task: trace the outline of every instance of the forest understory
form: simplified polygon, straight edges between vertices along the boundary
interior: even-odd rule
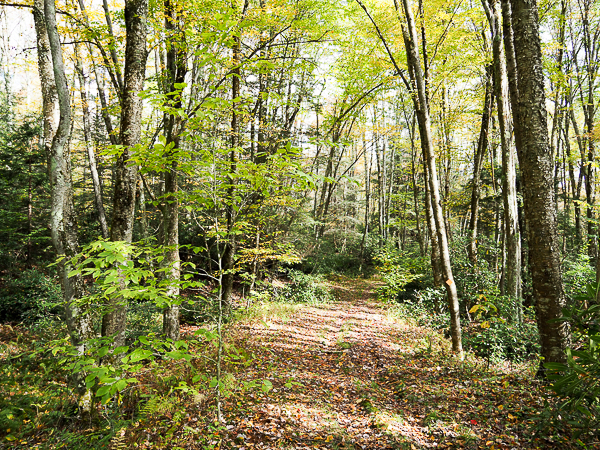
[[[229,357],[223,367],[222,422],[218,423],[214,389],[204,388],[201,379],[195,392],[176,389],[177,381],[189,380],[191,368],[201,373],[208,349],[199,346],[190,365],[162,361],[137,373],[139,384],[125,392],[107,406],[99,405],[94,417],[83,415],[61,389],[62,380],[48,381],[43,358],[28,363],[11,357],[11,352],[37,337],[4,325],[0,332],[3,381],[0,387],[2,402],[36,410],[15,430],[2,430],[0,448],[20,448],[250,449],[412,449],[439,448],[538,449],[595,448],[600,444],[591,433],[575,440],[564,423],[555,428],[557,418],[547,411],[554,401],[545,385],[535,378],[536,363],[495,365],[469,354],[463,363],[452,355],[450,343],[438,331],[416,326],[394,315],[390,305],[377,300],[375,291],[382,281],[337,277],[330,282],[336,300],[310,304],[266,303],[252,310],[226,331],[224,351]],[[182,326],[183,336],[192,337],[197,326]]]

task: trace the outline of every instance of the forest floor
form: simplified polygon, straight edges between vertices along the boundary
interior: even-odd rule
[[[487,367],[485,362],[472,359],[465,363],[452,357],[448,341],[437,333],[408,324],[389,315],[385,306],[375,298],[376,280],[344,280],[332,284],[337,301],[326,304],[304,305],[288,317],[256,320],[242,327],[235,338],[236,343],[257,357],[249,368],[238,375],[246,379],[267,379],[274,387],[268,393],[258,392],[230,397],[225,403],[226,431],[212,442],[227,448],[252,449],[357,449],[486,448],[490,449],[551,448],[569,448],[576,443],[561,435],[548,436],[548,430],[542,431],[544,424],[543,412],[547,391],[526,369]]]
[[[200,383],[192,380],[193,374],[212,373],[214,366],[214,346],[202,344],[194,361],[195,372],[187,364],[160,362],[135,374],[140,383],[111,404],[99,405],[96,420],[81,418],[62,393],[67,388],[64,379],[49,376],[42,363],[5,365],[0,372],[0,425],[6,421],[8,429],[0,429],[0,448],[71,449],[244,449],[353,449],[538,449],[600,448],[597,437],[586,436],[587,445],[563,435],[552,428],[544,404],[550,400],[547,389],[532,377],[533,366],[488,366],[486,362],[470,356],[463,363],[452,355],[449,342],[437,332],[415,326],[393,315],[388,306],[376,299],[377,280],[339,278],[330,282],[336,299],[328,302],[298,305],[265,303],[263,309],[252,308],[228,326],[223,367],[223,424],[216,421],[214,389],[207,388],[210,376]],[[16,337],[0,334],[0,341],[14,341]],[[59,403],[68,405],[61,412],[50,406]],[[189,335],[198,327],[185,326],[183,331]]]

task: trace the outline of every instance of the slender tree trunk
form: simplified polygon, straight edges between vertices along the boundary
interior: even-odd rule
[[[68,87],[56,21],[54,0],[36,0],[34,7],[34,16],[37,34],[40,66],[39,70],[43,94],[43,109],[45,114],[55,111],[53,103],[58,99],[59,109],[59,123],[53,130],[54,117],[45,117],[45,141],[52,140],[49,155],[51,190],[51,229],[52,241],[58,255],[63,258],[58,264],[63,292],[66,321],[72,342],[81,352],[86,341],[94,336],[92,321],[85,308],[77,307],[72,303],[84,295],[83,278],[79,275],[68,277],[73,268],[69,261],[79,253],[76,216],[74,208],[71,180],[71,167],[67,143],[70,135],[71,117],[71,110]]]
[[[363,136],[364,157],[365,177],[365,206],[364,225],[364,229],[360,249],[361,264],[364,257],[365,245],[367,244],[367,240],[369,232],[370,199],[371,193],[370,179],[371,173],[371,159],[370,155],[368,155],[366,143]]]
[[[505,48],[507,56],[513,50],[515,64],[512,75],[509,65],[509,76],[511,87],[511,101],[515,115],[515,130],[520,167],[522,176],[525,216],[529,229],[529,259],[541,346],[541,354],[546,362],[564,362],[569,329],[558,321],[565,303],[562,285],[556,214],[548,134],[538,15],[536,0],[502,0],[504,25],[509,28],[512,34],[505,33]],[[540,375],[545,370],[540,366]]]
[[[434,215],[429,178],[429,169],[426,161],[424,159],[423,164],[423,172],[425,188],[425,207],[427,223],[431,244],[431,261],[434,286],[439,288],[443,285],[444,279],[439,238],[438,237],[437,227]]]
[[[511,131],[512,125],[509,114],[509,107],[508,80],[506,72],[506,64],[502,44],[502,35],[500,25],[500,5],[499,0],[490,0],[490,24],[493,40],[493,64],[494,84],[501,140],[503,177],[502,186],[504,209],[504,242],[506,249],[506,260],[503,266],[504,280],[504,290],[505,294],[515,299],[516,303],[517,321],[522,322],[522,305],[519,299],[521,292],[521,242],[518,219],[516,183],[516,153],[512,142]]]
[[[455,283],[453,277],[443,213],[440,197],[434,149],[431,137],[429,112],[426,94],[426,87],[420,63],[419,51],[417,45],[418,39],[410,0],[403,0],[404,10],[407,22],[407,26],[403,24],[403,33],[410,73],[416,86],[416,96],[414,100],[425,164],[427,165],[429,178],[429,185],[431,193],[431,202],[439,243],[442,265],[442,271],[445,281],[451,320],[451,331],[453,351],[458,354],[460,359],[464,358],[462,344],[458,297]]]
[[[452,140],[447,111],[447,86],[443,86],[442,91],[442,108],[440,121],[441,129],[441,140],[443,144],[443,155],[445,160],[440,162],[443,166],[444,180],[444,191],[442,201],[443,203],[445,225],[449,241],[451,244],[453,238],[452,233],[450,210],[449,204],[450,200],[451,182],[452,158]],[[424,26],[422,33],[424,36]],[[426,48],[424,47],[424,53]]]
[[[414,140],[411,139],[411,171],[413,190],[412,188],[415,211],[415,222],[417,238],[419,246],[420,253],[421,257],[425,255],[425,249],[423,235],[421,230],[419,205],[420,199],[418,181],[417,165],[415,160],[416,158],[416,151],[414,147]]]
[[[78,47],[76,44],[75,49],[75,66],[80,87],[80,95],[82,103],[82,109],[84,136],[93,188],[95,204],[102,236],[105,240],[109,237],[109,232],[102,195],[102,188],[98,172],[94,150],[92,143],[89,108],[87,96],[87,87],[85,81],[85,75],[78,52]]]
[[[578,178],[576,181],[575,170],[572,158],[570,140],[570,120],[565,120],[564,126],[562,131],[564,136],[564,147],[567,159],[568,170],[571,190],[572,200],[574,204],[575,237],[575,241],[574,243],[576,248],[580,247],[582,243],[582,235],[583,237],[582,226],[580,200],[580,196],[582,183],[583,171],[579,170]]]
[[[178,296],[180,292],[179,284],[180,280],[179,228],[178,163],[177,157],[173,157],[173,152],[179,148],[183,122],[181,116],[177,114],[171,114],[166,116],[165,125],[165,136],[167,144],[173,144],[173,149],[168,158],[170,166],[165,175],[164,240],[165,249],[163,263],[166,270],[165,275],[168,282],[167,295],[170,299],[170,304],[163,310],[163,332],[165,336],[174,340],[178,340],[180,336]],[[187,70],[187,54],[184,33],[178,29],[177,23],[179,19],[171,0],[165,0],[164,4],[165,16],[165,28],[169,37],[166,54],[168,87],[168,93],[178,91],[178,85],[184,83]],[[172,107],[178,109],[182,107],[181,93],[175,98],[168,99]]]
[[[146,23],[148,11],[148,0],[126,0],[125,5],[126,45],[125,53],[124,90],[121,96],[122,100],[122,105],[120,131],[120,142],[123,147],[122,152],[116,163],[115,174],[112,218],[110,240],[132,242],[135,208],[135,203],[138,175],[138,165],[129,160],[135,153],[135,146],[139,143],[141,134],[142,100],[139,95],[144,85],[146,62],[146,42],[147,30]],[[125,300],[121,298],[114,298],[109,301],[108,312],[104,315],[102,323],[102,336],[113,336],[113,345],[117,347],[123,345],[125,341],[126,315],[126,307]]]
[[[473,182],[471,198],[471,209],[469,225],[469,240],[467,248],[468,257],[474,269],[477,267],[477,235],[479,212],[479,206],[481,187],[481,171],[485,157],[489,144],[489,133],[492,110],[493,95],[492,86],[492,67],[486,66],[485,96],[479,138],[474,160],[473,178]]]
[[[233,271],[235,262],[236,238],[234,231],[235,217],[235,187],[232,179],[228,194],[229,202],[226,206],[226,212],[227,228],[228,234],[223,259],[223,268],[224,272],[222,280],[223,282],[221,300],[226,307],[230,307],[233,290],[234,275]],[[241,74],[240,65],[240,48],[241,42],[239,36],[235,36],[233,48],[233,62],[234,66],[232,78],[232,105],[231,138],[230,171],[233,175],[237,169],[237,149],[240,144],[240,119],[235,100],[240,96],[240,78]]]

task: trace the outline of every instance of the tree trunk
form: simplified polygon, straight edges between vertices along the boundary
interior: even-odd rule
[[[371,156],[368,157],[367,146],[363,135],[364,158],[364,162],[365,188],[365,204],[364,227],[360,248],[361,267],[362,269],[362,261],[364,257],[365,246],[367,245],[367,240],[369,232],[370,199],[371,192],[370,194],[371,185],[370,187],[371,165]]]
[[[70,135],[71,117],[71,110],[68,87],[56,21],[54,0],[36,0],[34,7],[34,15],[38,44],[40,66],[39,70],[42,87],[45,119],[44,142],[52,141],[49,151],[49,167],[51,186],[51,231],[52,241],[58,255],[63,258],[58,264],[64,298],[66,322],[73,343],[81,353],[85,342],[94,336],[92,320],[84,308],[74,306],[73,302],[84,295],[83,278],[79,275],[68,277],[73,268],[70,262],[79,252],[76,215],[74,209],[71,179],[71,168],[67,143]],[[59,119],[57,127],[53,129],[56,98],[59,105]]]
[[[575,236],[574,247],[581,248],[583,232],[582,231],[582,226],[580,200],[583,173],[582,169],[578,171],[578,178],[576,182],[575,171],[571,153],[569,120],[565,120],[564,126],[562,131],[564,138],[564,149],[567,157],[567,161],[572,199],[574,206]]]
[[[414,146],[414,141],[411,137],[411,173],[413,189],[413,196],[415,211],[415,219],[416,233],[419,246],[420,253],[421,257],[425,255],[425,248],[423,236],[421,229],[419,203],[420,199],[418,182],[418,178],[416,159],[416,152]]]
[[[226,307],[230,307],[233,291],[235,254],[236,248],[236,236],[234,232],[235,218],[235,188],[233,178],[231,180],[231,186],[228,191],[228,204],[226,205],[227,237],[223,259],[222,295],[221,300]],[[237,149],[240,144],[240,119],[237,109],[236,101],[240,94],[240,78],[241,74],[240,65],[240,48],[241,42],[240,37],[236,35],[234,39],[233,52],[232,87],[231,91],[232,95],[231,145],[230,160],[230,173],[234,174],[237,169]]]
[[[78,52],[78,47],[76,44],[75,49],[75,65],[80,87],[80,95],[82,103],[82,116],[84,132],[84,138],[87,152],[90,171],[94,193],[94,198],[102,235],[105,240],[109,237],[109,231],[102,196],[102,188],[98,172],[94,150],[92,143],[89,109],[87,95],[87,89],[85,81],[85,76]]]
[[[500,7],[499,0],[489,0],[490,6],[490,25],[492,32],[494,84],[501,140],[503,177],[502,186],[504,209],[504,241],[506,249],[506,260],[503,266],[505,295],[512,297],[516,302],[517,322],[522,322],[522,305],[519,299],[521,292],[521,242],[518,219],[516,183],[516,156],[511,136],[511,123],[509,114],[508,83],[505,60],[502,45],[502,35],[500,27]]]
[[[565,304],[562,284],[552,172],[553,165],[550,156],[541,51],[537,5],[536,0],[506,0],[502,0],[504,25],[512,31],[512,36],[505,33],[505,47],[507,54],[514,49],[515,64],[511,89],[511,103],[516,114],[514,126],[517,139],[517,148],[522,178],[525,215],[529,230],[529,260],[541,346],[541,354],[546,362],[564,362],[568,331],[566,325],[555,321],[562,316],[562,308]],[[539,375],[545,372],[541,365]],[[513,37],[513,41],[506,44]]]
[[[146,23],[148,11],[148,0],[126,0],[125,5],[126,45],[125,53],[124,90],[121,96],[122,102],[120,133],[120,140],[123,150],[116,163],[115,174],[113,204],[113,212],[110,239],[116,241],[132,242],[138,172],[138,167],[136,163],[132,163],[130,159],[135,153],[135,146],[139,144],[141,133],[142,101],[138,94],[143,90],[145,76],[146,58],[146,40],[147,32]],[[126,306],[123,298],[114,298],[109,301],[108,312],[104,315],[102,323],[102,336],[114,336],[112,344],[116,347],[124,345],[126,322]]]
[[[180,292],[179,284],[180,280],[179,231],[179,214],[178,179],[177,174],[178,160],[170,154],[167,160],[171,160],[169,169],[165,172],[165,193],[164,222],[163,229],[164,235],[163,242],[165,247],[163,264],[166,270],[165,275],[168,282],[167,294],[171,303],[163,310],[163,332],[167,338],[178,340],[180,336],[179,311],[178,297]],[[184,34],[177,26],[178,18],[174,7],[170,0],[165,0],[164,4],[165,16],[165,28],[169,37],[166,54],[168,89],[166,93],[179,91],[176,85],[184,82],[187,71],[187,55]],[[179,148],[183,122],[181,116],[172,114],[166,116],[165,125],[165,134],[167,145],[173,144],[172,152]],[[175,99],[170,99],[170,105],[179,110],[182,106],[181,94]]]
[[[487,65],[486,70],[485,97],[479,138],[474,160],[473,181],[471,200],[471,209],[469,225],[469,240],[467,248],[468,257],[474,269],[477,267],[477,236],[481,182],[481,170],[489,144],[489,132],[492,110],[493,99],[492,82],[492,68]]]
[[[458,354],[460,359],[464,358],[462,345],[458,296],[450,262],[450,257],[443,213],[440,197],[435,157],[430,128],[430,119],[426,94],[426,87],[420,63],[419,51],[417,45],[418,39],[410,0],[403,0],[404,10],[408,26],[403,25],[403,33],[410,73],[416,88],[416,94],[413,98],[418,122],[425,166],[427,165],[432,208],[438,237],[441,256],[442,270],[445,282],[450,313],[452,343],[453,351]]]

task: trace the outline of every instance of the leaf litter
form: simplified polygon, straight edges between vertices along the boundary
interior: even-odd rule
[[[571,448],[568,436],[547,436],[542,430],[541,417],[548,395],[542,384],[533,378],[530,370],[512,367],[488,367],[486,363],[471,357],[462,363],[452,355],[449,344],[440,334],[389,317],[385,306],[375,300],[376,281],[368,280],[347,280],[332,283],[337,300],[329,304],[305,305],[288,318],[280,319],[275,317],[246,324],[236,333],[236,344],[257,356],[250,369],[235,375],[242,379],[268,379],[273,387],[270,391],[230,396],[225,406],[227,430],[220,443],[221,448],[254,449],[370,449],[483,448],[492,449]]]

